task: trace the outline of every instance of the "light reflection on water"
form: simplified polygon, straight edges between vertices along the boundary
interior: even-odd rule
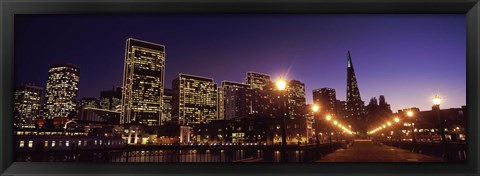
[[[16,153],[16,161],[19,162],[169,162],[173,163],[182,162],[281,162],[282,156],[282,150],[250,149],[193,149],[191,150],[149,150],[121,151],[93,151],[63,152],[40,152],[24,153],[20,152]],[[309,150],[294,150],[286,152],[287,162],[311,162],[318,159],[315,151]]]
[[[258,162],[260,157],[262,160],[267,159],[263,154],[265,153],[261,150],[255,150],[251,151],[241,150],[202,150],[204,151],[196,150],[159,150],[155,151],[148,152],[138,151],[133,151],[128,153],[128,162],[233,162],[241,160],[257,159]],[[111,157],[111,162],[127,162],[126,152],[114,154],[112,158]],[[274,159],[280,161],[280,155],[276,153]]]
[[[277,150],[273,151],[255,150],[182,150],[159,150],[147,153],[136,151],[129,152],[127,161],[126,152],[115,154],[117,155],[112,155],[111,162],[237,162],[241,161],[246,162],[281,162],[281,151]],[[298,151],[291,151],[287,152],[288,162],[305,162],[307,158],[311,160],[313,159],[306,156],[305,151],[296,150]]]

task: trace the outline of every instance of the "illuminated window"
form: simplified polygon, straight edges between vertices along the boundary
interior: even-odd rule
[[[56,141],[52,141],[52,145],[51,143],[53,149],[54,146],[55,148]]]
[[[50,143],[48,141],[44,141],[44,147],[48,147],[48,143]]]
[[[67,146],[65,147],[69,147],[69,142],[71,141],[66,141],[65,145]]]
[[[23,148],[24,146],[24,141],[20,141],[19,146],[19,148]]]

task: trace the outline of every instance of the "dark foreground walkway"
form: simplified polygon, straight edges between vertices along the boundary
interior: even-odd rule
[[[411,151],[406,150],[379,144],[375,144],[371,141],[363,140],[355,141],[353,145],[346,149],[340,149],[332,153],[327,155],[317,162],[445,162],[445,160],[441,158],[438,158],[422,154],[410,152]]]

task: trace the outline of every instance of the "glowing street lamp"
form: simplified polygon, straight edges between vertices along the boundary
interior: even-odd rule
[[[435,106],[436,105],[440,105],[440,104],[442,100],[440,96],[437,95],[436,94],[432,100]]]
[[[408,111],[407,114],[407,116],[412,117],[413,116],[413,112],[412,111]]]
[[[327,121],[329,121],[333,118],[329,115],[327,115],[326,118]]]
[[[315,124],[316,138],[316,143],[317,151],[318,151],[320,143],[319,142],[319,134],[320,132],[318,131],[319,119],[317,122],[317,118],[315,116],[319,110],[321,108],[318,105],[314,104],[312,105],[312,109],[314,117]]]
[[[287,162],[286,147],[286,117],[285,112],[282,111],[282,117],[283,115],[282,122],[282,157],[282,162]],[[275,83],[276,86],[278,91],[283,91],[286,89],[287,83],[283,78],[279,78]],[[286,107],[282,107],[286,109],[287,104],[286,101],[282,100],[283,106],[285,106]]]
[[[443,122],[443,121],[440,116],[440,104],[442,100],[440,96],[436,95],[435,95],[432,100],[432,101],[434,105],[432,109],[433,110],[435,110],[437,114],[437,117],[439,125],[439,129],[438,129],[440,133],[441,137],[441,141],[443,149],[443,155],[444,157],[446,153],[447,141],[445,135],[444,127]]]
[[[275,84],[278,90],[282,91],[286,89],[287,83],[283,78],[279,78],[276,82]]]
[[[399,145],[400,147],[401,139],[401,135],[399,131],[398,135]],[[399,123],[400,121],[401,120],[397,117],[394,118],[395,123]],[[398,125],[396,128],[398,129]]]
[[[314,104],[312,106],[312,111],[315,113],[319,111],[320,107],[318,105]]]
[[[415,150],[416,146],[416,139],[414,127],[415,123],[413,123],[414,119],[412,119],[411,128],[412,134],[413,150]],[[408,112],[407,110],[407,116],[410,118],[412,118],[414,114],[410,109]]]

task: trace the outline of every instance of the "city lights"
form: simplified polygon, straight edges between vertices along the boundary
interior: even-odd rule
[[[329,115],[327,115],[326,118],[327,121],[329,121],[333,118]]]
[[[14,143],[19,155],[23,157],[23,152],[38,148],[48,152],[66,151],[71,152],[68,161],[81,161],[72,157],[84,156],[82,152],[98,151],[103,152],[120,151],[123,155],[112,157],[115,162],[130,162],[160,154],[170,155],[179,162],[193,162],[191,157],[216,157],[223,162],[245,162],[252,161],[271,162],[294,162],[289,155],[293,152],[303,159],[320,160],[322,155],[342,149],[349,151],[355,140],[355,145],[366,145],[370,148],[405,146],[416,149],[416,138],[435,146],[435,141],[441,141],[442,145],[448,145],[444,129],[448,128],[448,140],[456,140],[459,145],[465,141],[464,124],[443,119],[446,114],[451,114],[453,119],[463,118],[462,108],[440,110],[441,98],[436,94],[432,100],[434,105],[432,111],[422,111],[417,107],[410,107],[396,111],[391,104],[387,103],[385,96],[373,97],[368,105],[362,100],[350,51],[346,54],[347,75],[346,96],[344,101],[338,99],[335,89],[327,87],[313,89],[309,96],[305,83],[298,80],[288,80],[281,77],[273,81],[268,74],[248,71],[241,81],[222,80],[220,85],[213,79],[215,75],[210,77],[180,73],[172,80],[165,80],[166,51],[164,45],[131,38],[126,41],[123,71],[123,84],[101,92],[99,97],[77,97],[80,82],[79,67],[72,64],[53,65],[49,68],[45,92],[42,87],[22,85],[16,87],[14,95],[14,122],[15,134],[20,137]],[[431,125],[431,112],[435,112],[439,124]],[[232,151],[241,151],[242,157],[231,157]],[[274,154],[274,159],[261,157]],[[306,102],[308,97],[313,98],[311,104]],[[17,160],[26,162],[29,156]],[[45,105],[41,102],[45,93]],[[305,157],[306,153],[315,157]],[[52,157],[52,161],[61,159]],[[251,155],[252,151],[258,155]]]
[[[275,84],[278,90],[285,90],[287,85],[286,81],[282,78],[280,78],[276,80]]]
[[[320,108],[318,105],[314,104],[313,106],[312,104],[312,111],[314,112],[318,112]]]
[[[441,101],[442,100],[440,96],[437,95],[436,94],[432,100],[435,106],[436,105],[440,105]]]
[[[414,116],[413,115],[413,112],[411,111],[407,111],[407,115],[410,117]]]

